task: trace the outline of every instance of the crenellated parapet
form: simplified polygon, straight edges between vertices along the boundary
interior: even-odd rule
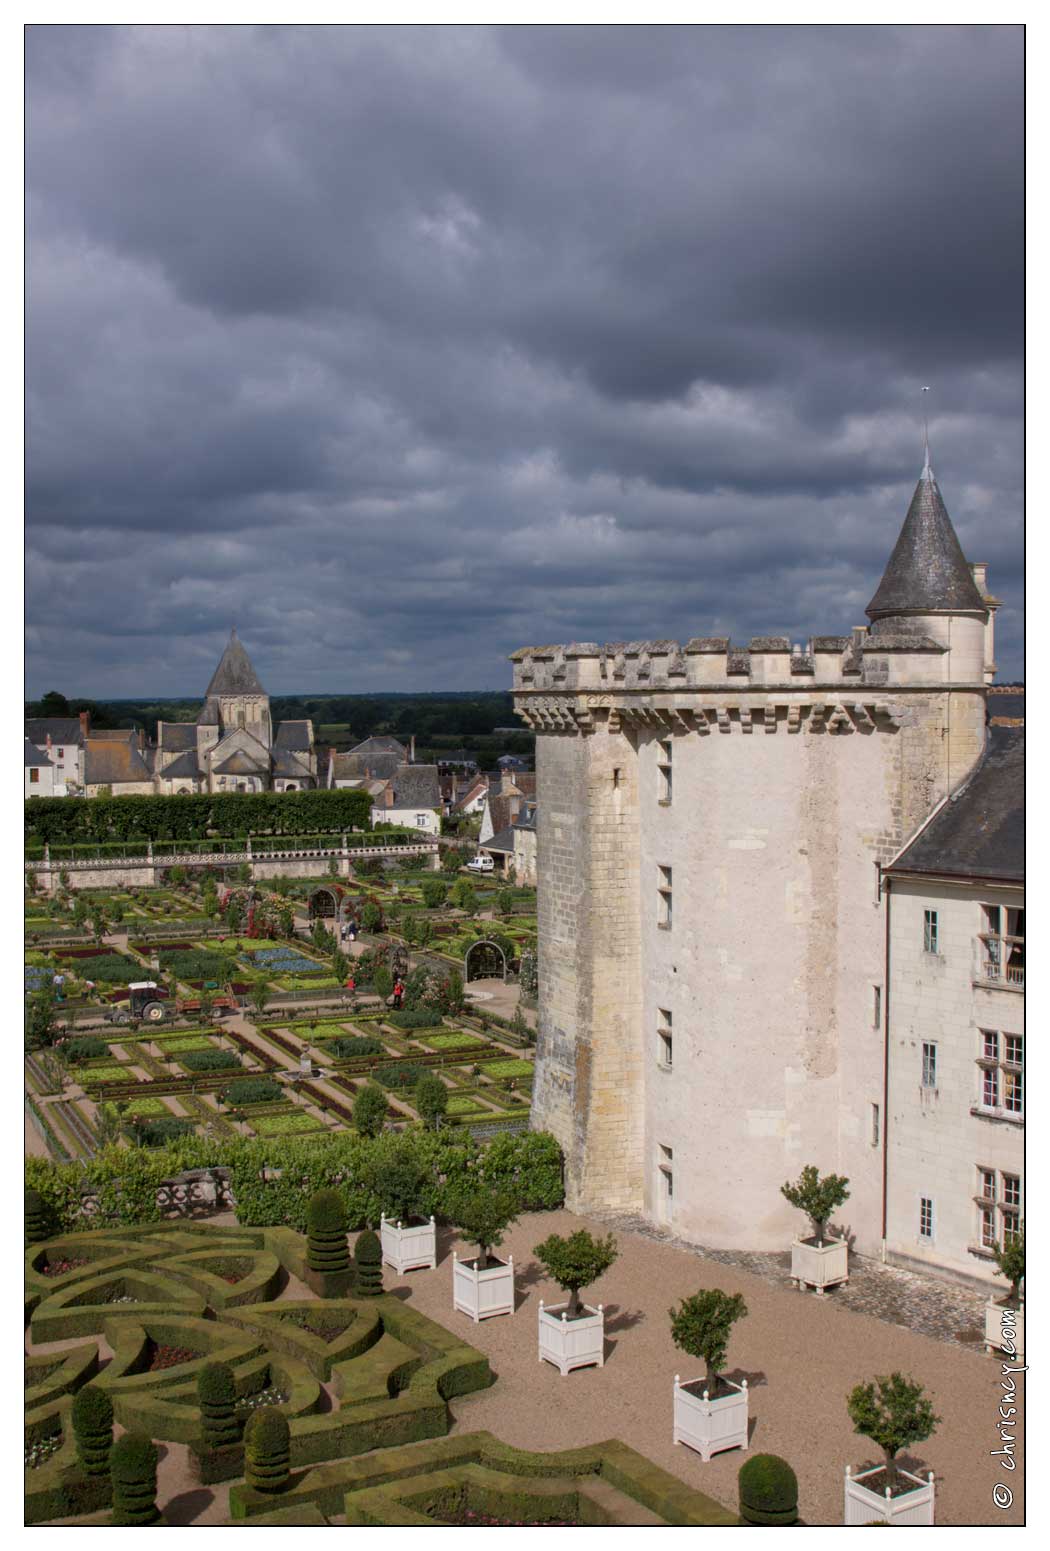
[[[753,637],[747,647],[734,646],[726,637],[694,637],[683,645],[670,639],[599,644],[591,642],[525,647],[512,654],[517,711],[528,720],[533,697],[588,691],[635,693],[730,688],[747,693],[779,688],[812,691],[836,688],[842,690],[871,686],[940,688],[971,687],[969,680],[953,682],[950,648],[927,635],[878,633],[859,626],[846,636],[814,636],[802,645],[777,636]],[[553,731],[560,707],[546,704],[534,714],[546,713]]]

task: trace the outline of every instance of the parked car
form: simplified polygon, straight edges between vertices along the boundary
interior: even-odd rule
[[[487,855],[479,854],[466,864],[466,869],[476,873],[492,873],[495,869],[495,864],[493,858]]]

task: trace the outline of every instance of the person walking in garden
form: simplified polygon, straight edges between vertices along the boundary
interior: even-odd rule
[[[345,982],[345,990],[352,995],[356,992],[356,982],[353,970],[348,975]]]
[[[404,985],[399,977],[393,988],[393,1005],[396,1010],[400,1010],[402,1006],[404,991]]]

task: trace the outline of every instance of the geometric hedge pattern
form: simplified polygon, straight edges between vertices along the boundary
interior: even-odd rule
[[[88,1381],[107,1390],[119,1425],[157,1440],[187,1444],[194,1472],[203,1484],[229,1480],[231,1517],[261,1523],[324,1524],[337,1517],[359,1525],[448,1523],[735,1524],[735,1517],[617,1442],[549,1456],[512,1450],[485,1433],[449,1438],[450,1400],[495,1382],[485,1355],[391,1295],[297,1300],[276,1297],[286,1271],[305,1281],[305,1239],[289,1229],[245,1229],[174,1223],[70,1234],[29,1247],[25,1259],[26,1309],[33,1346],[76,1340],[71,1348],[26,1357],[26,1441],[44,1461],[26,1472],[26,1523],[95,1512],[109,1504],[109,1478],[87,1477],[78,1466],[70,1418],[73,1395]],[[241,1418],[258,1403],[277,1404],[289,1419],[292,1475],[281,1496],[257,1494],[245,1485],[243,1446],[205,1447],[197,1395],[199,1370],[215,1360],[231,1365]],[[322,1383],[328,1385],[335,1402],[322,1412]],[[100,1337],[114,1354],[101,1366]]]

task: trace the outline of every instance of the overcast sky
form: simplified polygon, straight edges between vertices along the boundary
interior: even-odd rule
[[[72,28],[28,28],[28,691],[89,695],[202,694],[233,622],[270,692],[507,687],[513,648],[556,641],[839,633],[863,621],[921,468],[921,385],[929,384],[933,467],[968,558],[988,561],[999,612],[1000,678],[1022,676],[1023,39],[1020,28]]]

